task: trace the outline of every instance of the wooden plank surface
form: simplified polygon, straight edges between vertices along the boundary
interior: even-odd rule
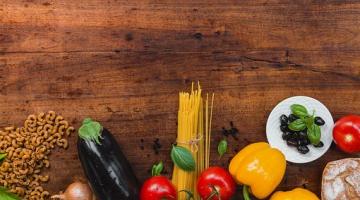
[[[216,155],[216,144],[221,138],[221,128],[233,121],[240,131],[239,141],[230,139],[230,152],[221,160],[212,156],[211,164],[226,166],[229,158],[239,149],[251,142],[265,141],[265,126],[267,117],[274,106],[283,99],[295,95],[307,95],[319,99],[329,108],[335,119],[350,113],[360,114],[360,4],[355,1],[288,1],[284,0],[260,1],[219,1],[211,0],[203,1],[185,0],[180,2],[173,0],[161,1],[81,0],[77,1],[1,0],[0,8],[0,126],[21,125],[28,114],[51,110],[59,112],[77,128],[84,117],[92,116],[113,132],[141,181],[149,177],[148,170],[155,161],[164,160],[167,171],[171,172],[171,162],[169,158],[170,144],[175,141],[178,99],[177,92],[188,89],[192,81],[200,81],[205,90],[216,94],[215,102],[212,153]],[[287,175],[278,189],[290,189],[297,186],[304,186],[319,194],[322,169],[328,161],[350,156],[341,152],[333,145],[328,153],[317,161],[304,165],[288,164]],[[68,151],[56,151],[51,157],[51,181],[46,187],[53,193],[63,190],[75,176],[83,176],[75,146],[77,138],[73,134]],[[157,137],[163,146],[159,155],[153,153],[152,142]],[[144,150],[141,149],[140,139],[144,139]]]

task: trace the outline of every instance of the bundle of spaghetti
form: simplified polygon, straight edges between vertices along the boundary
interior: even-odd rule
[[[188,149],[192,152],[196,165],[195,170],[190,172],[182,170],[176,166],[174,166],[172,181],[178,191],[187,190],[193,193],[195,200],[201,200],[196,189],[197,178],[203,170],[209,167],[210,149],[210,138],[213,102],[214,98],[214,93],[212,96],[211,101],[211,105],[209,105],[209,97],[207,93],[205,101],[204,99],[203,101],[200,83],[195,91],[192,83],[191,93],[183,92],[179,93],[178,129],[177,144]],[[179,199],[185,199],[187,194],[181,191],[179,194]]]

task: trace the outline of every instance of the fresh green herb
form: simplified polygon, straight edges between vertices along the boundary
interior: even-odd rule
[[[5,153],[0,153],[0,164],[7,156],[7,154]]]
[[[315,119],[315,112],[314,110],[312,115],[309,114],[307,110],[303,105],[297,104],[293,104],[292,106],[291,104],[291,109],[292,113],[298,117],[300,117],[299,118],[288,125],[288,128],[294,131],[301,131],[307,128],[307,135],[309,140],[311,144],[316,145],[320,143],[321,134],[321,130],[319,126],[314,123]]]
[[[220,156],[220,159],[227,151],[227,147],[228,145],[226,139],[224,139],[220,141],[218,145],[218,152]]]
[[[290,105],[292,106],[290,107],[293,114],[300,118],[308,116],[308,112],[306,108],[302,105],[298,104],[292,104],[294,105]]]
[[[307,129],[307,132],[308,138],[311,144],[316,145],[318,145],[320,142],[321,135],[321,131],[319,126],[313,123],[312,126]]]
[[[195,161],[193,157],[191,152],[187,149],[183,147],[174,145],[172,148],[171,153],[171,158],[175,165],[181,169],[185,171],[194,171],[195,169]]]
[[[9,190],[5,188],[0,186],[0,199],[3,200],[21,200],[18,196],[8,191]]]
[[[305,129],[306,128],[306,124],[303,119],[298,119],[294,121],[289,124],[288,127],[290,130],[297,131],[301,131]]]
[[[152,170],[152,176],[159,176],[161,173],[163,169],[163,164],[161,161],[160,163],[153,165]]]
[[[181,190],[180,192],[179,190],[179,194],[181,192],[185,192],[186,194],[186,200],[190,200],[194,199],[194,196],[192,192],[188,190]]]
[[[307,128],[308,128],[309,130],[310,126],[311,128],[314,123],[314,116],[308,116],[304,118],[304,122],[305,122]]]
[[[90,118],[85,118],[83,121],[82,125],[79,129],[79,137],[85,140],[95,141],[98,144],[100,144],[100,142],[102,127],[99,122],[94,121]]]

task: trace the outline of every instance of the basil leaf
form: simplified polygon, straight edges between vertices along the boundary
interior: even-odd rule
[[[307,128],[310,129],[311,129],[314,123],[314,116],[308,116],[310,117],[305,117],[304,120]]]
[[[2,162],[7,156],[7,154],[5,153],[0,153],[0,162]]]
[[[153,165],[152,170],[152,176],[159,176],[161,173],[163,169],[163,163],[161,162],[158,164]]]
[[[173,146],[172,150],[171,151],[171,158],[175,165],[181,169],[185,171],[194,171],[195,169],[195,161],[193,157],[191,152],[187,149],[183,147],[179,146]]]
[[[0,187],[0,199],[3,200],[21,200],[18,196],[10,192],[4,187]]]
[[[294,104],[290,106],[292,113],[298,117],[304,117],[308,116],[308,112],[306,108],[303,106],[299,104]]]
[[[306,127],[306,125],[303,119],[298,119],[294,121],[289,124],[288,127],[290,130],[297,131],[301,131],[305,129]]]
[[[309,128],[308,128],[307,132],[308,138],[311,144],[316,145],[320,143],[321,134],[321,130],[319,126],[315,124],[314,124]]]
[[[220,141],[218,145],[218,152],[220,156],[220,158],[226,153],[228,144],[227,143],[226,139],[224,139]]]

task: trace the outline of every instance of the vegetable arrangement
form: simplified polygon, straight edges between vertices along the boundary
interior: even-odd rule
[[[79,158],[89,184],[80,181],[76,181],[69,185],[65,192],[51,197],[52,199],[69,200],[126,200],[175,200],[179,199],[194,200],[231,200],[235,194],[237,185],[242,186],[242,193],[244,200],[251,200],[251,196],[261,199],[270,198],[270,200],[320,200],[315,194],[308,190],[301,188],[296,188],[290,191],[275,191],[285,175],[286,167],[286,159],[282,152],[265,142],[260,142],[249,144],[239,151],[231,160],[227,170],[218,166],[209,166],[212,106],[210,111],[207,98],[204,106],[202,103],[200,85],[198,91],[192,91],[191,96],[181,92],[183,100],[189,100],[180,106],[182,109],[192,107],[182,114],[183,119],[192,119],[191,123],[183,123],[188,120],[182,120],[182,131],[179,135],[184,135],[189,138],[196,137],[188,141],[177,140],[171,149],[170,157],[179,175],[175,181],[161,175],[164,166],[162,162],[153,166],[151,171],[152,176],[145,181],[141,187],[130,165],[112,134],[98,122],[88,118],[84,119],[82,125],[79,129],[77,148]],[[282,132],[282,137],[288,145],[296,147],[300,153],[305,154],[309,152],[308,144],[320,148],[324,145],[321,140],[321,128],[326,122],[319,116],[315,116],[315,111],[311,114],[303,105],[294,104],[290,106],[291,115],[280,115],[280,128]],[[342,118],[336,123],[333,132],[334,141],[341,150],[348,153],[360,153],[360,116],[350,115]],[[67,142],[62,135],[69,135],[74,128],[69,126],[63,118],[52,113],[46,115],[31,117],[36,122],[25,122],[32,134],[38,129],[38,124],[44,116],[45,124],[55,124],[45,133],[60,134],[54,141],[54,135],[46,137],[39,145],[45,145],[45,149],[50,148],[56,144],[61,147],[67,148]],[[0,200],[13,200],[41,198],[46,198],[49,194],[38,193],[34,195],[19,191],[12,187],[8,189],[0,186]],[[0,146],[0,170],[2,174],[6,166],[10,167],[9,162],[15,153]],[[227,153],[229,145],[225,137],[217,144],[217,152],[220,159]],[[222,129],[223,136],[231,136],[236,140],[238,132],[231,121],[231,130]],[[9,134],[16,132],[16,128],[8,129]],[[45,157],[36,161],[42,162],[46,166]],[[200,137],[194,135],[199,132],[206,132]],[[198,111],[206,106],[205,113]],[[26,188],[32,192],[37,190],[34,188]],[[186,135],[190,129],[193,135]],[[0,134],[1,140],[6,136],[1,133]],[[181,188],[177,186],[187,186],[192,188]],[[182,175],[188,177],[182,180]],[[185,184],[184,180],[190,182]],[[48,154],[44,153],[44,157]]]

